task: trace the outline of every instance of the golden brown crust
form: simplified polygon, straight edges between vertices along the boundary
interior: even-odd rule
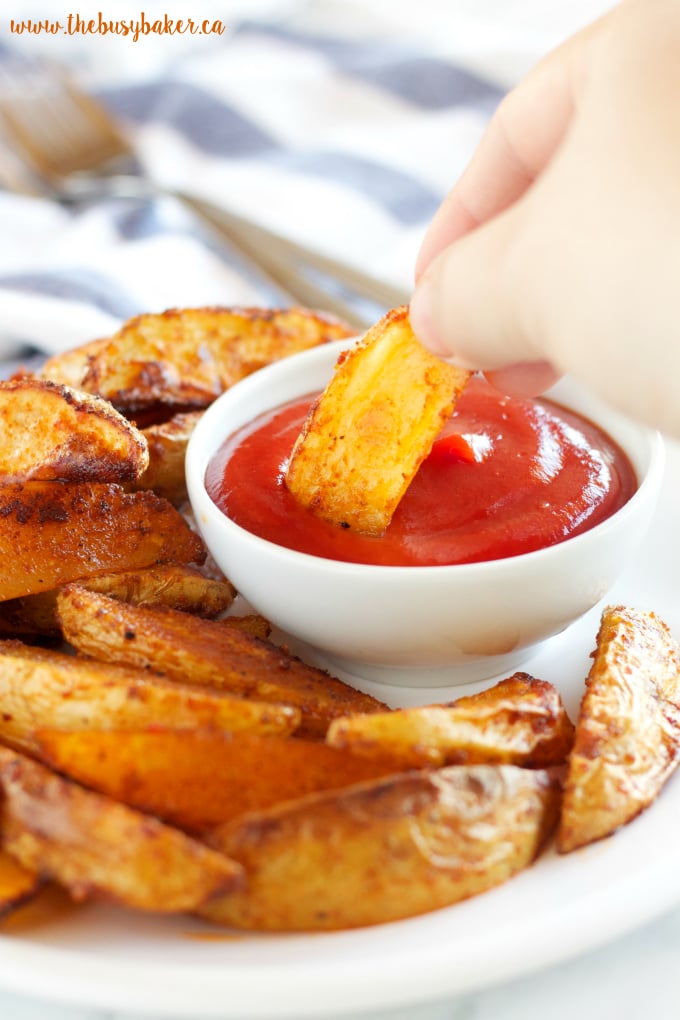
[[[301,733],[323,737],[332,718],[352,712],[367,712],[385,708],[384,704],[290,655],[280,648],[224,621],[201,620],[170,609],[149,608],[124,604],[74,585],[63,589],[58,598],[58,613],[65,639],[85,654],[142,668],[152,668],[171,678],[202,686],[208,685],[246,697],[294,707],[302,713]]]
[[[43,884],[43,880],[36,870],[24,867],[4,850],[0,850],[0,918],[34,897],[39,891]]]
[[[140,568],[163,562],[198,563],[205,557],[205,545],[172,505],[149,492],[127,493],[117,484],[85,483],[26,482],[6,484],[0,487],[0,560],[4,564],[0,585],[0,601],[55,588],[64,583],[108,571]]]
[[[40,377],[61,384],[71,386],[77,389],[82,389],[83,380],[91,357],[100,351],[108,341],[108,338],[100,338],[59,353],[48,358],[45,362],[40,372]]]
[[[237,887],[242,880],[241,866],[151,817],[82,788],[23,755],[0,746],[0,844],[25,867],[58,881],[78,899],[95,894],[104,896],[134,908],[164,913],[195,910],[218,894]]]
[[[363,339],[339,357],[334,374],[324,393],[314,402],[293,449],[286,472],[286,485],[297,501],[318,517],[362,533],[379,536],[385,531],[397,506],[447,418],[470,373],[460,371],[430,353],[418,342],[409,324],[407,307],[391,310]]]
[[[249,811],[258,810],[320,790],[336,789],[392,772],[391,763],[369,760],[334,750],[321,742],[250,733],[230,733],[207,730],[112,732],[92,731],[68,732],[49,730],[38,733],[41,758],[58,771],[116,799],[161,818],[184,829],[199,832],[216,826]]]
[[[157,495],[167,499],[179,508],[188,500],[185,471],[185,457],[189,439],[202,413],[202,411],[179,413],[172,416],[168,421],[149,426],[142,431],[148,447],[149,455],[148,467],[138,481],[136,487],[153,490]]]
[[[85,659],[54,650],[27,646],[18,641],[0,641],[0,742],[31,753],[37,749],[36,732],[46,728],[65,730],[136,730],[155,726],[171,729],[213,728],[231,731],[290,735],[299,725],[300,713],[292,707],[234,697],[225,692],[173,682],[153,673]]]
[[[124,413],[132,416],[158,405],[184,410],[204,408],[226,389],[255,370],[283,357],[327,341],[351,335],[349,327],[333,317],[302,308],[279,309],[207,307],[167,310],[160,314],[145,314],[130,320],[105,344],[89,357],[82,383],[84,389],[104,396]]]
[[[149,456],[145,437],[107,401],[99,397],[48,381],[30,378],[0,381],[0,480],[4,482],[33,480],[112,482],[135,481],[148,468]]]

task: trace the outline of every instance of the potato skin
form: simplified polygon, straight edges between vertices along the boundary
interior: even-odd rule
[[[73,584],[64,588],[57,597],[57,612],[66,640],[87,656],[155,670],[172,679],[199,686],[206,686],[265,702],[291,706],[302,714],[301,735],[323,737],[332,718],[351,712],[368,712],[386,708],[384,704],[294,657],[281,648],[225,621],[198,619],[169,608],[156,608],[128,605]]]
[[[328,341],[352,335],[352,331],[346,324],[331,316],[304,308],[272,309],[245,307],[205,307],[167,310],[159,314],[145,313],[126,322],[117,333],[88,355],[81,383],[83,390],[104,396],[125,415],[135,417],[163,407],[170,413],[206,407],[223,391],[252,372],[278,359]]]
[[[421,706],[380,713],[342,717],[331,722],[326,739],[331,746],[369,757],[389,755],[400,768],[482,763],[513,764],[528,767],[544,767],[563,764],[573,742],[574,729],[557,690],[553,685],[524,673],[519,672],[472,696],[463,697],[449,704]]]
[[[529,771],[512,766],[453,766],[432,772],[402,773],[380,780],[358,784],[338,792],[314,795],[265,811],[249,814],[212,832],[207,842],[242,864],[246,874],[246,885],[228,897],[215,899],[202,913],[213,920],[247,929],[279,931],[329,930],[367,926],[416,915],[458,902],[505,881],[532,862],[557,821],[560,789],[544,770]]]
[[[26,868],[3,850],[0,850],[0,919],[36,896],[45,882],[35,869]]]
[[[290,707],[233,697],[226,693],[206,688],[200,689],[168,680],[150,671],[135,670],[74,656],[60,651],[24,645],[18,641],[7,640],[0,643],[0,741],[33,754],[37,749],[37,731],[46,728],[65,730],[136,730],[153,726],[174,729],[211,728],[235,732],[290,734],[299,725],[300,713]]]
[[[391,763],[344,754],[318,741],[254,733],[220,731],[213,729],[147,731],[39,731],[40,757],[59,772],[131,806],[154,815],[185,830],[203,832],[248,811],[258,810],[321,790],[335,789],[392,772]]]
[[[604,610],[576,726],[575,742],[569,760],[557,846],[563,854],[605,837],[634,818],[652,803],[680,761],[680,647],[665,624],[653,613],[645,613],[629,607],[615,606]]]
[[[19,753],[0,747],[0,844],[25,867],[60,882],[77,898],[97,894],[138,909],[164,913],[194,910],[215,895],[239,885],[243,874],[238,864],[210,850],[179,831],[101,795],[86,790]]]

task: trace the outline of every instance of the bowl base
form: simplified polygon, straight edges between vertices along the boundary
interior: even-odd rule
[[[348,681],[367,681],[372,684],[415,689],[456,687],[507,676],[516,671],[533,655],[538,645],[533,645],[506,654],[478,659],[464,660],[441,666],[400,666],[360,662],[315,650],[314,663],[340,679]]]

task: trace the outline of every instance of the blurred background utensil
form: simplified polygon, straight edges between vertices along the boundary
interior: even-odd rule
[[[11,58],[0,62],[0,185],[22,194],[47,196],[66,204],[90,202],[103,198],[149,197],[163,190],[147,176],[122,125],[97,100],[83,91],[65,69],[51,61]],[[340,261],[323,255],[232,212],[186,193],[176,194],[207,225],[239,250],[241,256],[294,302],[336,313],[360,331],[373,323],[386,309],[409,301],[407,292]]]

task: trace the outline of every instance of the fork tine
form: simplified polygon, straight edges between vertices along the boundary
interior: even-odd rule
[[[14,59],[0,63],[0,112],[6,131],[23,157],[44,177],[51,181],[57,181],[79,172],[96,172],[116,160],[132,159],[131,149],[111,118],[94,102],[75,89],[62,69],[33,61],[21,61]]]
[[[98,197],[147,197],[158,193],[158,187],[148,179],[116,122],[96,100],[84,93],[60,66],[41,60],[10,58],[0,60],[0,180],[8,181],[21,160],[28,171],[16,190],[36,193],[34,177],[39,178],[43,193],[65,203]],[[250,264],[257,266],[261,276],[293,301],[333,311],[358,329],[369,327],[386,308],[403,303],[405,298],[398,289],[274,234],[199,199],[175,191],[175,196],[191,209]],[[5,140],[11,142],[15,151],[4,151],[8,158],[3,162],[3,123]]]

